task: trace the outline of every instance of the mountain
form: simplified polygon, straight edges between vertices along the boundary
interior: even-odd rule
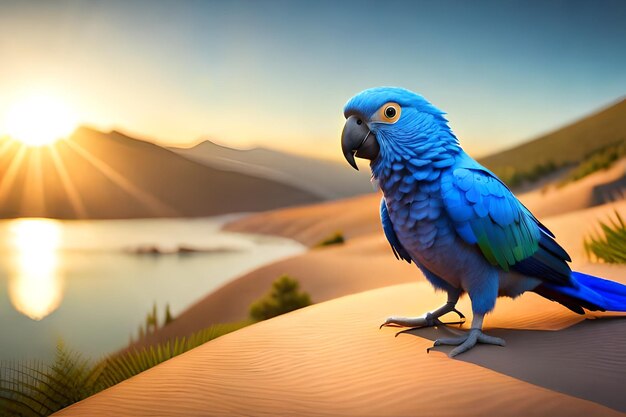
[[[67,219],[76,218],[129,218],[152,217],[203,216],[264,210],[319,201],[319,197],[307,191],[274,181],[245,174],[213,168],[189,160],[169,150],[149,142],[134,139],[116,131],[105,133],[84,127],[78,129],[69,139],[60,141],[49,147],[29,148],[7,138],[0,142],[0,217],[47,217]]]
[[[507,150],[483,158],[479,161],[497,174],[506,177],[511,177],[511,172],[524,173],[530,173],[540,167],[548,167],[552,170],[562,166],[578,163],[594,152],[615,145],[626,142],[626,98],[617,103],[548,134]]]
[[[359,172],[352,170],[347,164],[294,155],[263,148],[256,148],[248,150],[240,150],[224,147],[207,140],[191,148],[169,148],[175,152],[189,159],[215,168],[244,173],[251,175],[276,181],[306,190],[324,199],[337,199],[367,193],[375,190],[369,182],[370,174],[369,169],[363,169]],[[340,154],[339,143],[337,153]]]

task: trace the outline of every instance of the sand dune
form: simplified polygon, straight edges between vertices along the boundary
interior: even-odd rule
[[[343,233],[347,239],[381,231],[379,209],[381,194],[374,193],[347,199],[304,206],[270,211],[246,217],[226,225],[225,230],[229,231],[277,235],[297,240],[302,243],[310,246],[314,245],[332,233],[339,231]]]
[[[271,264],[253,271],[229,283],[206,296],[179,315],[172,323],[135,344],[135,346],[142,346],[193,333],[214,324],[241,320],[247,317],[250,304],[269,290],[273,281],[282,274],[288,274],[296,278],[300,282],[302,289],[310,293],[314,302],[324,301],[345,295],[394,284],[412,282],[421,279],[421,275],[415,267],[404,262],[396,262],[383,236],[377,235],[354,239],[344,246],[322,249],[314,249],[304,254]]]
[[[440,300],[424,282],[389,287],[333,300],[255,325],[208,343],[60,412],[61,416],[204,416],[217,415],[294,416],[486,416],[617,416],[626,410],[626,398],[623,393],[626,364],[626,354],[621,347],[626,341],[626,320],[604,320],[580,323],[581,317],[533,294],[525,295],[515,302],[503,301],[487,321],[487,328],[507,326],[493,333],[508,339],[508,347],[480,346],[457,360],[448,359],[444,349],[427,354],[425,349],[433,344],[430,339],[459,330],[431,329],[394,337],[394,329],[377,330],[381,320],[390,313],[419,314],[438,305]],[[547,333],[544,329],[565,329]]]
[[[553,185],[545,190],[535,190],[518,196],[535,215],[540,217],[551,216],[599,205],[612,201],[623,199],[626,194],[626,159],[623,159],[607,170],[600,171],[559,188]]]
[[[304,254],[274,263],[250,272],[209,294],[179,315],[174,322],[134,346],[142,346],[189,334],[217,323],[241,320],[247,317],[249,305],[265,293],[279,275],[288,274],[298,279],[303,289],[311,294],[314,302],[321,302],[342,296],[385,286],[422,280],[423,276],[416,266],[395,260],[378,222],[377,207],[379,196],[371,195],[340,202],[327,203],[316,207],[322,207],[322,214],[310,207],[287,209],[256,215],[240,220],[228,227],[232,230],[242,229],[246,231],[263,232],[292,237],[309,244],[317,241],[341,224],[348,238],[347,244],[318,249],[313,249]],[[595,228],[597,220],[606,218],[615,210],[626,211],[626,201],[611,204],[544,219],[544,223],[551,229],[573,258],[573,268],[589,273],[602,276],[617,276],[620,270],[626,277],[626,271],[621,267],[590,263],[584,251],[583,238]],[[321,218],[329,218],[327,223]]]
[[[380,232],[379,213],[380,193],[371,194],[349,199],[299,207],[275,210],[246,217],[227,225],[226,230],[232,231],[278,235],[295,239],[307,245],[314,245],[333,232],[342,231],[347,238]],[[546,191],[537,190],[517,195],[521,201],[538,217],[542,220],[562,214],[585,209],[614,200],[618,203],[623,200],[626,174],[626,158],[608,170],[595,173],[583,179],[559,188],[552,186]]]
[[[378,222],[378,195],[374,194],[343,201],[276,211],[252,216],[229,225],[227,229],[292,237],[310,246],[340,228],[348,239],[346,244],[311,250],[307,253],[254,270],[205,297],[150,339],[148,343],[184,335],[216,323],[243,319],[251,301],[263,294],[275,278],[285,272],[295,277],[318,304],[241,330],[208,343],[62,411],[59,415],[177,416],[223,415],[312,416],[462,416],[546,416],[609,416],[626,414],[626,398],[623,394],[626,377],[626,317],[606,312],[580,316],[531,292],[515,300],[499,299],[494,313],[486,317],[486,330],[507,340],[507,347],[480,346],[452,361],[446,355],[447,347],[425,354],[433,339],[463,330],[457,328],[423,329],[393,337],[397,329],[377,327],[387,315],[420,315],[441,305],[444,297],[425,283],[416,267],[394,259]],[[572,256],[574,269],[626,283],[626,267],[592,263],[584,256],[583,238],[614,210],[626,211],[626,200],[549,217],[542,219]],[[465,296],[457,307],[471,319],[471,301]]]

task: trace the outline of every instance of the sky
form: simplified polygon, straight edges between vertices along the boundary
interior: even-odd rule
[[[626,96],[626,2],[622,1],[357,1],[92,1],[0,0],[0,115],[22,96],[41,91],[60,98],[76,112],[79,122],[103,129],[116,129],[164,144],[191,145],[207,138],[232,147],[260,146],[340,160],[339,138],[343,122],[342,107],[350,97],[366,88],[382,85],[401,86],[418,92],[447,113],[452,127],[467,151],[478,157],[543,134]]]

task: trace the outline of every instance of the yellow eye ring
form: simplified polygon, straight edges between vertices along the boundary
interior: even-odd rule
[[[380,107],[380,108],[377,112],[375,118],[377,122],[391,124],[396,123],[399,119],[401,115],[401,106],[398,104],[393,102],[389,102]]]

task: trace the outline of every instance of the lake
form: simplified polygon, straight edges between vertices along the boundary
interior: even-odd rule
[[[62,340],[68,348],[94,359],[125,346],[131,337],[137,337],[138,329],[156,302],[161,322],[168,303],[174,316],[210,292],[241,274],[273,261],[303,252],[305,248],[297,242],[276,237],[239,234],[220,231],[227,218],[223,218],[60,221],[45,219],[0,220],[0,360],[31,359],[47,360],[53,357],[57,342]]]

